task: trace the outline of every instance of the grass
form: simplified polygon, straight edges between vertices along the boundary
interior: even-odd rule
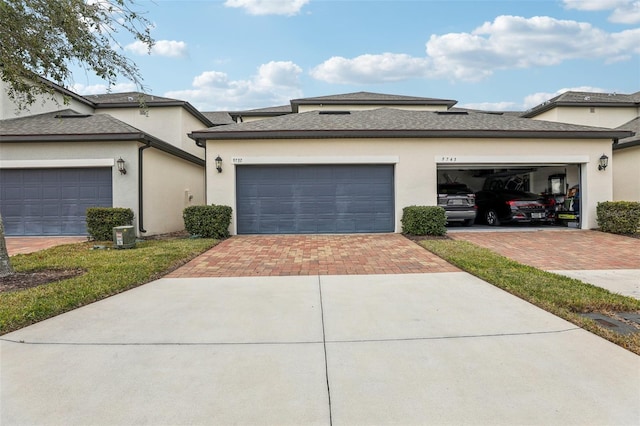
[[[83,243],[64,245],[30,254],[12,256],[11,261],[16,272],[28,272],[47,269],[63,269],[80,268],[86,271],[84,275],[24,290],[0,293],[0,334],[4,334],[82,306],[105,298],[151,281],[160,277],[217,244],[218,240],[208,239],[174,239],[170,240],[151,240],[138,243],[135,249],[121,250],[93,250],[93,243]]]
[[[544,271],[511,260],[486,249],[465,241],[441,240],[424,240],[419,243],[425,248],[463,270],[472,274],[531,303],[627,349],[640,355],[640,333],[624,335],[611,331],[588,318],[582,317],[580,313],[600,313],[616,317],[616,312],[640,312],[640,300],[612,293],[605,289],[591,285],[575,279]]]

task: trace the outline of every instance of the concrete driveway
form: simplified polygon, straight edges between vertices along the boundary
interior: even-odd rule
[[[24,424],[106,425],[131,424],[168,425],[284,425],[563,424],[608,424],[625,425],[640,424],[640,357],[533,306],[463,272],[372,275],[321,275],[268,277],[166,278],[0,337],[0,423],[4,425]]]

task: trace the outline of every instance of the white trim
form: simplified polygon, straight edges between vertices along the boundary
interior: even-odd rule
[[[252,156],[248,157],[232,157],[231,162],[235,165],[247,165],[270,164],[395,164],[399,162],[399,156],[333,156],[309,157],[293,157],[281,156],[257,157]]]
[[[101,159],[68,159],[46,160],[0,160],[0,169],[12,169],[16,168],[20,169],[25,168],[68,168],[91,167],[111,167],[115,165],[115,159],[111,158],[105,158]]]
[[[580,164],[589,162],[589,156],[583,155],[567,156],[545,155],[517,156],[463,156],[443,154],[434,156],[435,163],[440,164],[528,164]]]

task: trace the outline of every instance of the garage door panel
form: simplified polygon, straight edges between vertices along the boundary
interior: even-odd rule
[[[316,165],[312,166],[237,166],[237,206],[238,233],[340,233],[363,232],[393,232],[394,224],[393,165]],[[384,212],[379,218],[377,212]]]
[[[112,207],[112,176],[111,168],[79,168],[77,169],[10,169],[0,170],[0,179],[2,183],[0,193],[0,207],[7,235],[86,235],[86,208],[91,207]]]

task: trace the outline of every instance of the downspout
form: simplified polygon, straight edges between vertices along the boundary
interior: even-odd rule
[[[148,232],[144,229],[143,214],[143,151],[151,146],[150,141],[144,141],[145,145],[139,147],[138,152],[138,227],[140,233],[144,233]]]
[[[204,204],[207,205],[208,191],[207,193],[208,183],[208,179],[206,166],[205,164],[204,189]],[[206,140],[200,140],[205,151],[205,161],[207,157],[207,147]]]

